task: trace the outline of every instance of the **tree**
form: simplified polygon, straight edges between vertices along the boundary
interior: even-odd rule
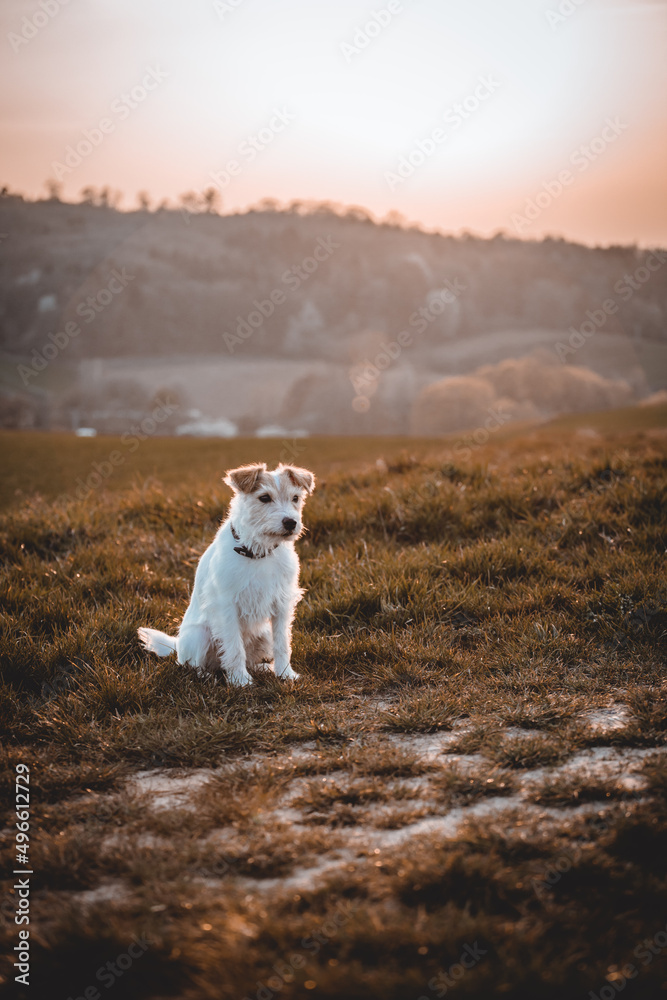
[[[386,217],[382,220],[382,224],[395,228],[405,228],[408,220],[400,211],[393,209],[387,213]]]
[[[280,204],[277,199],[270,197],[264,197],[257,203],[257,211],[270,213],[274,213],[280,211]]]
[[[62,183],[51,178],[50,178],[45,181],[45,186],[47,190],[48,200],[59,202],[62,200],[62,195],[63,187]]]
[[[221,196],[218,188],[211,186],[204,191],[203,196],[203,200],[205,207],[205,211],[210,214],[219,214],[219,210],[221,206]]]
[[[345,218],[361,222],[370,223],[373,221],[370,212],[362,206],[358,206],[352,205],[347,208],[344,214]]]
[[[179,200],[184,210],[189,213],[195,213],[199,211],[200,203],[198,194],[193,191],[189,191],[179,195]]]

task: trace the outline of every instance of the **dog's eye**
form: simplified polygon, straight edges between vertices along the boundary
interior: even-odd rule
[[[299,499],[297,495],[296,494],[293,498],[293,502],[296,503],[298,503],[298,499]]]
[[[272,502],[272,497],[268,494],[263,494],[258,497],[259,501],[263,503],[268,503]]]

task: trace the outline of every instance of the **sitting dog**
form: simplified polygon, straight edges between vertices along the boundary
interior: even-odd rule
[[[179,663],[191,665],[199,674],[222,665],[231,685],[247,685],[253,681],[248,668],[273,660],[275,676],[295,680],[299,677],[291,667],[291,629],[295,608],[303,593],[299,586],[299,560],[293,544],[303,531],[301,516],[305,499],[314,489],[315,479],[311,471],[282,464],[271,472],[264,463],[230,470],[223,480],[235,491],[227,516],[198,564],[191,600],[175,638],[152,628],[139,628],[138,633],[145,648],[163,657],[176,650]]]

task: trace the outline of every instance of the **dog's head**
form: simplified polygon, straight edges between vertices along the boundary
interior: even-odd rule
[[[274,470],[268,471],[265,463],[240,467],[227,472],[223,481],[234,490],[231,511],[234,525],[245,541],[249,539],[261,545],[272,546],[283,540],[295,540],[303,532],[302,513],[305,500],[315,487],[315,476],[306,469],[281,464]]]

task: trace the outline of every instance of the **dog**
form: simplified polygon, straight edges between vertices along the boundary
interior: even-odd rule
[[[239,467],[227,472],[223,480],[234,491],[227,516],[198,564],[191,599],[177,634],[173,637],[152,628],[139,628],[138,634],[145,648],[161,657],[176,651],[179,664],[191,665],[199,675],[222,666],[231,685],[241,686],[253,683],[249,668],[272,662],[276,677],[296,681],[299,675],[291,668],[291,632],[295,609],[304,592],[299,586],[299,559],[293,543],[303,534],[302,513],[305,499],[315,489],[315,476],[306,469],[281,464],[271,472],[264,463]]]

